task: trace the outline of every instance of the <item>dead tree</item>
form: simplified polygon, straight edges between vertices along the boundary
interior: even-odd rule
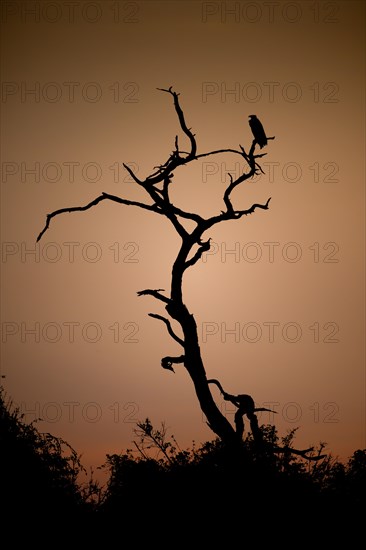
[[[245,209],[238,209],[233,206],[231,195],[236,187],[263,171],[258,163],[258,159],[266,155],[255,153],[259,143],[253,130],[254,138],[248,152],[239,144],[239,149],[222,149],[198,154],[195,136],[186,123],[179,99],[179,94],[170,89],[159,89],[172,97],[181,130],[188,138],[190,145],[190,152],[180,151],[176,135],[174,149],[166,161],[144,179],[139,179],[130,167],[123,164],[135,183],[144,189],[150,200],[145,203],[133,201],[107,193],[103,193],[85,206],[62,208],[47,215],[46,224],[36,240],[39,241],[48,229],[52,219],[60,214],[87,210],[106,200],[129,206],[134,206],[166,217],[171,223],[181,239],[181,245],[172,268],[171,287],[167,296],[162,289],[147,289],[137,292],[139,296],[151,296],[164,305],[169,318],[151,312],[150,316],[163,322],[170,336],[184,352],[180,354],[162,357],[161,364],[163,368],[174,372],[173,365],[182,363],[192,380],[201,409],[205,415],[209,426],[222,441],[230,445],[238,443],[242,438],[242,425],[238,417],[235,429],[220,411],[215,402],[211,393],[201,355],[196,322],[193,315],[183,302],[182,285],[185,272],[199,261],[204,253],[210,249],[210,239],[203,240],[204,234],[217,223],[233,220],[238,220],[259,210],[267,210],[271,198],[264,203],[256,203]],[[181,209],[171,201],[169,193],[175,170],[201,158],[230,152],[240,156],[246,163],[248,170],[235,179],[229,173],[229,182],[223,194],[224,209],[218,214],[207,218]],[[249,411],[252,427],[256,427],[253,434],[257,439],[261,436],[254,409]],[[195,228],[190,232],[183,225],[182,220],[194,222]],[[178,336],[172,326],[171,320],[176,321],[181,329],[182,335]],[[275,138],[266,136],[267,140]]]

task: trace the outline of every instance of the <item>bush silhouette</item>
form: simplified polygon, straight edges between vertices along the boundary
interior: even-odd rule
[[[0,494],[1,508],[9,517],[15,514],[49,516],[62,514],[72,515],[87,509],[82,494],[76,480],[83,469],[76,453],[65,441],[48,433],[40,433],[34,423],[27,424],[24,420],[24,416],[10,403],[5,403],[5,393],[0,387]]]
[[[128,450],[121,454],[108,455],[103,468],[108,471],[109,479],[101,499],[101,489],[91,480],[83,488],[77,483],[84,470],[76,453],[65,441],[50,434],[40,433],[34,423],[27,424],[18,410],[5,402],[4,393],[0,387],[0,501],[3,519],[7,517],[40,517],[77,520],[63,524],[63,530],[72,526],[82,530],[84,543],[102,528],[105,536],[113,536],[122,529],[143,529],[143,540],[149,540],[148,534],[161,529],[161,522],[173,528],[185,528],[181,534],[187,536],[195,530],[201,535],[208,530],[204,518],[210,518],[210,529],[206,534],[215,542],[215,525],[234,536],[242,536],[243,522],[265,522],[263,537],[273,529],[306,524],[305,536],[310,537],[315,532],[325,532],[328,540],[343,527],[351,537],[363,529],[360,514],[366,504],[366,450],[357,450],[345,465],[330,456],[314,461],[292,454],[291,449],[296,430],[292,430],[284,437],[280,438],[274,426],[262,426],[264,445],[260,453],[250,432],[244,440],[240,452],[227,446],[219,438],[182,451],[173,436],[169,438],[164,424],[158,429],[154,429],[149,419],[138,424],[135,433],[139,439],[135,441],[136,451]],[[287,453],[274,453],[273,448],[280,445],[291,450]],[[338,529],[328,534],[328,519]],[[322,443],[314,454],[324,451]],[[93,530],[84,529],[92,526]]]
[[[274,426],[262,426],[265,445],[260,454],[252,435],[248,434],[243,443],[240,453],[234,452],[219,439],[205,443],[198,448],[182,451],[167,439],[164,424],[160,430],[154,430],[148,418],[136,431],[140,438],[136,446],[139,451],[137,457],[131,451],[118,455],[107,455],[106,467],[110,474],[104,501],[100,509],[101,513],[114,515],[118,511],[128,521],[134,521],[144,508],[156,521],[163,520],[176,525],[185,521],[202,528],[202,514],[207,515],[213,523],[218,522],[233,534],[242,532],[243,520],[257,521],[262,516],[268,525],[282,525],[284,521],[296,525],[300,519],[310,518],[311,522],[307,526],[307,533],[326,527],[325,518],[340,519],[345,526],[350,518],[355,518],[365,502],[366,476],[366,451],[356,451],[346,466],[329,456],[317,461],[307,460],[290,452],[280,454],[272,452],[275,445],[291,448],[297,430],[293,430],[281,439]],[[151,454],[153,447],[158,453],[156,457]],[[319,445],[318,455],[322,452],[324,445]]]

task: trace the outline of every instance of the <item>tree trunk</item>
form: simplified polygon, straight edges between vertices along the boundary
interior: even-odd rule
[[[185,357],[184,364],[193,382],[198,400],[202,411],[206,416],[208,425],[213,431],[222,441],[231,446],[237,444],[238,440],[235,430],[218,408],[212,396],[207,380],[206,374],[201,355],[198,337],[197,326],[193,314],[190,313],[182,301],[182,288],[183,274],[185,270],[185,262],[194,242],[186,240],[182,244],[180,251],[173,266],[172,275],[171,300],[166,309],[170,316],[180,323],[184,336],[184,343]]]

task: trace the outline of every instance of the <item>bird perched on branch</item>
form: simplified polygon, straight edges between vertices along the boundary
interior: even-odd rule
[[[257,142],[258,145],[262,148],[267,145],[267,139],[268,139],[266,135],[262,124],[256,115],[250,115],[249,118],[249,124],[256,142]]]

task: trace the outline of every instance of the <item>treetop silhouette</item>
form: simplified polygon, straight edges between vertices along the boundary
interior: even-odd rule
[[[265,146],[275,137],[267,137],[261,123],[255,115],[250,115],[250,126],[254,135],[248,153],[241,144],[238,149],[225,148],[199,154],[195,135],[186,123],[184,114],[180,104],[179,94],[170,87],[157,89],[172,96],[175,111],[182,131],[188,138],[190,145],[190,152],[182,151],[179,146],[178,135],[175,136],[174,148],[167,160],[144,179],[139,179],[127,163],[123,165],[135,183],[144,189],[150,200],[146,203],[133,201],[107,193],[103,193],[86,205],[59,209],[47,215],[45,225],[37,239],[37,243],[49,228],[52,219],[61,214],[88,210],[105,200],[144,209],[166,217],[171,223],[181,238],[181,244],[172,268],[171,285],[169,293],[165,293],[164,289],[145,289],[137,292],[138,296],[151,296],[163,303],[169,318],[156,313],[149,313],[149,316],[164,323],[170,336],[183,350],[183,354],[167,355],[161,359],[161,365],[164,369],[174,372],[173,365],[183,364],[192,380],[201,409],[206,417],[208,426],[223,442],[236,448],[241,444],[244,429],[243,416],[246,415],[249,419],[253,436],[259,448],[264,443],[255,412],[262,409],[255,409],[253,397],[246,395],[231,396],[224,391],[217,380],[208,380],[201,355],[196,322],[193,315],[183,302],[182,286],[184,273],[199,261],[204,253],[210,249],[210,238],[205,240],[203,236],[210,228],[224,221],[237,220],[254,213],[257,209],[268,210],[271,197],[264,203],[255,203],[246,209],[239,209],[234,207],[231,196],[234,189],[260,172],[264,173],[258,161],[267,153],[257,153],[256,148]],[[248,170],[235,179],[229,173],[229,181],[223,196],[224,209],[219,214],[205,218],[198,214],[181,209],[172,202],[169,193],[173,180],[175,170],[201,158],[217,155],[230,152],[239,155],[246,163]],[[235,429],[220,411],[214,400],[209,387],[209,383],[216,383],[225,399],[229,399],[238,409],[235,418]],[[313,449],[299,450],[276,447],[274,451],[290,451],[305,457],[318,460],[324,456],[308,457],[307,453]],[[196,225],[190,233],[183,225],[182,220],[191,220]],[[175,321],[181,329],[181,337],[176,332],[171,321]]]

